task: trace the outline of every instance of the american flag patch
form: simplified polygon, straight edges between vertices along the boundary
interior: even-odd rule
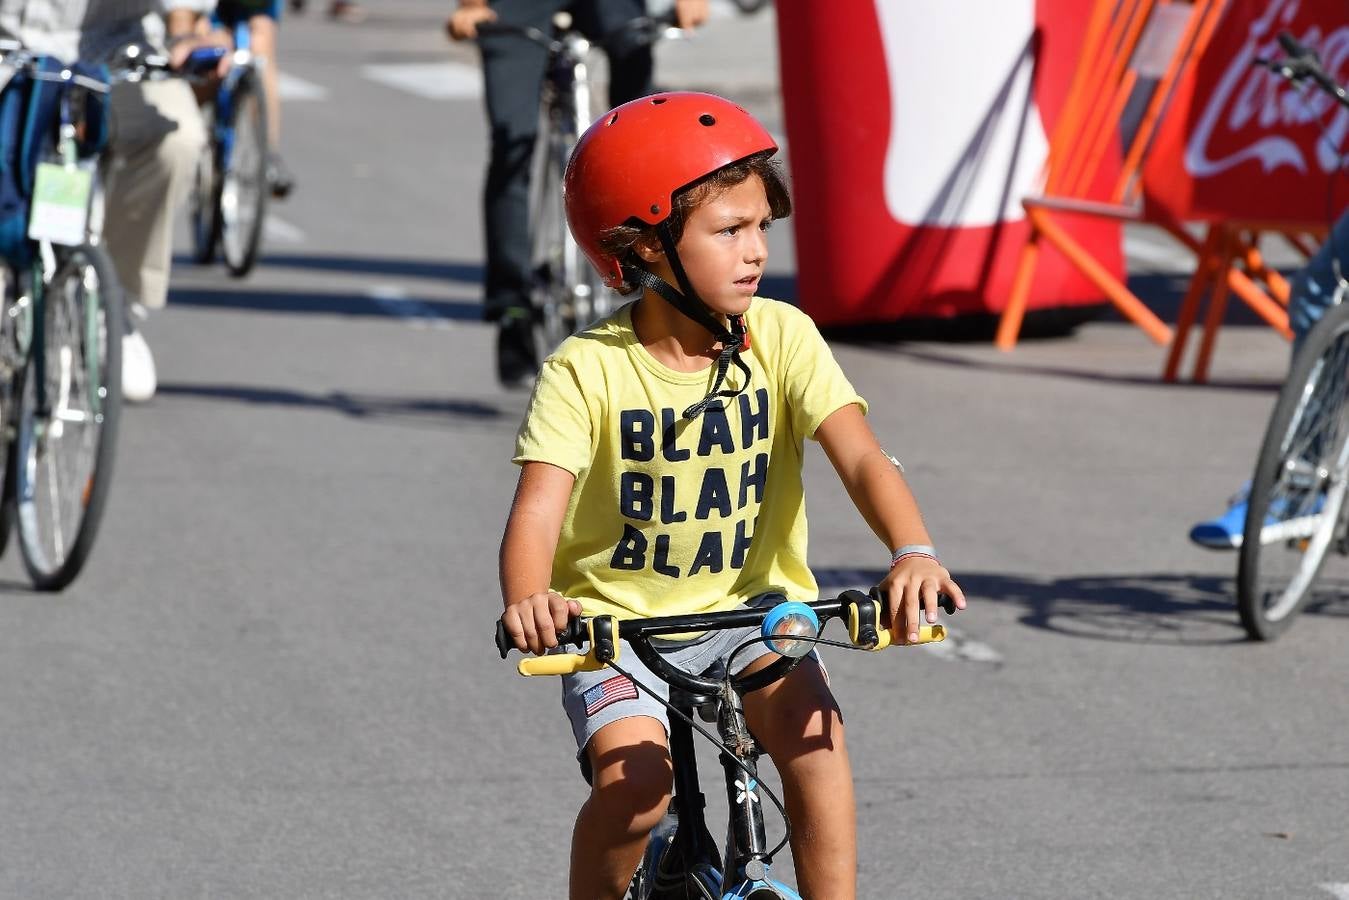
[[[587,717],[593,716],[597,712],[618,701],[637,698],[637,690],[633,684],[626,676],[617,675],[591,688],[584,693],[585,709]]]

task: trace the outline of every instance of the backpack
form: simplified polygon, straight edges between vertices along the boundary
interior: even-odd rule
[[[37,164],[54,151],[58,136],[61,98],[75,89],[74,82],[36,78],[28,69],[19,69],[0,92],[0,258],[17,268],[29,265],[34,255],[34,244],[26,238]],[[72,109],[72,117],[83,125],[77,144],[79,155],[84,158],[100,153],[107,142],[107,95],[79,89],[78,96],[84,100],[83,110]],[[67,67],[55,57],[39,56],[34,61],[38,73],[56,75]],[[77,73],[106,82],[106,72],[100,68],[77,65],[68,68]]]

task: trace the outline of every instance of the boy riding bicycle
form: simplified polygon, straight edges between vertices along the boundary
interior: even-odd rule
[[[769,133],[746,112],[725,99],[697,93],[666,93],[631,101],[602,116],[579,141],[564,182],[568,223],[607,284],[638,299],[563,344],[544,362],[516,446],[521,475],[501,546],[502,621],[518,648],[541,654],[557,645],[556,633],[574,615],[612,614],[622,618],[721,610],[780,597],[812,601],[818,589],[806,562],[806,524],[801,476],[804,438],[818,439],[863,517],[892,552],[892,568],[880,586],[896,636],[915,640],[922,613],[935,622],[939,590],[964,607],[962,592],[940,563],[903,476],[864,421],[865,402],[853,389],[810,320],[793,307],[755,296],[768,254],[764,231],[792,208]],[[578,817],[572,840],[570,897],[621,898],[648,838],[669,803],[672,772],[664,708],[621,676],[603,670],[564,677],[564,702],[592,790]],[[802,894],[814,899],[855,897],[855,806],[840,714],[819,661],[810,658],[782,681],[743,697],[748,724],[782,774],[793,830],[792,850]],[[668,644],[667,653],[706,665],[725,659],[738,642],[691,635]],[[751,672],[769,664],[771,651],[761,645],[736,657]],[[657,693],[665,686],[630,655],[632,676]]]

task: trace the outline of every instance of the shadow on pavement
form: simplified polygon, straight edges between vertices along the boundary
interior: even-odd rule
[[[1154,386],[1177,390],[1219,390],[1269,393],[1278,391],[1284,382],[1280,379],[1229,379],[1214,377],[1203,383],[1197,384],[1187,380],[1169,384],[1163,381],[1160,376],[1164,355],[1159,349],[1156,375],[1115,373],[1068,367],[1018,363],[1005,356],[993,361],[944,352],[925,345],[921,348],[914,346],[883,346],[874,342],[859,342],[860,346],[876,349],[883,349],[918,361],[967,369],[1019,376],[1032,376],[1064,378],[1103,383]]]
[[[267,313],[323,314],[360,317],[433,320],[480,321],[482,309],[480,303],[425,299],[396,296],[389,297],[377,296],[358,291],[342,292],[278,291],[254,292],[224,288],[173,287],[169,302],[175,306],[243,310]]]
[[[160,383],[157,392],[159,396],[194,398],[242,403],[263,406],[293,407],[329,410],[355,418],[396,418],[494,422],[508,418],[512,429],[516,424],[516,414],[480,401],[443,398],[412,398],[354,394],[338,391],[321,394],[276,388],[235,385],[185,384]]]
[[[1201,645],[1240,643],[1247,641],[1236,612],[1234,578],[1192,574],[1112,575],[1035,579],[997,574],[956,572],[956,577],[971,603],[1011,603],[1023,608],[1022,624],[1070,636],[1097,640],[1154,644]],[[1323,577],[1301,615],[1349,617],[1349,579]],[[876,583],[886,574],[882,569],[816,569],[822,594]]]
[[[467,283],[475,285],[482,283],[483,269],[482,264],[406,258],[289,254],[267,254],[260,263],[268,269],[284,268],[341,273],[408,277]]]

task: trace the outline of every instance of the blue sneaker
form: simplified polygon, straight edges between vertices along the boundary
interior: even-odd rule
[[[1284,497],[1273,503],[1262,528],[1261,544],[1311,537],[1318,525],[1326,496],[1322,492],[1308,510]],[[1238,549],[1242,546],[1249,499],[1249,482],[1229,502],[1228,508],[1221,516],[1196,524],[1189,533],[1190,540],[1203,547],[1216,550]]]

